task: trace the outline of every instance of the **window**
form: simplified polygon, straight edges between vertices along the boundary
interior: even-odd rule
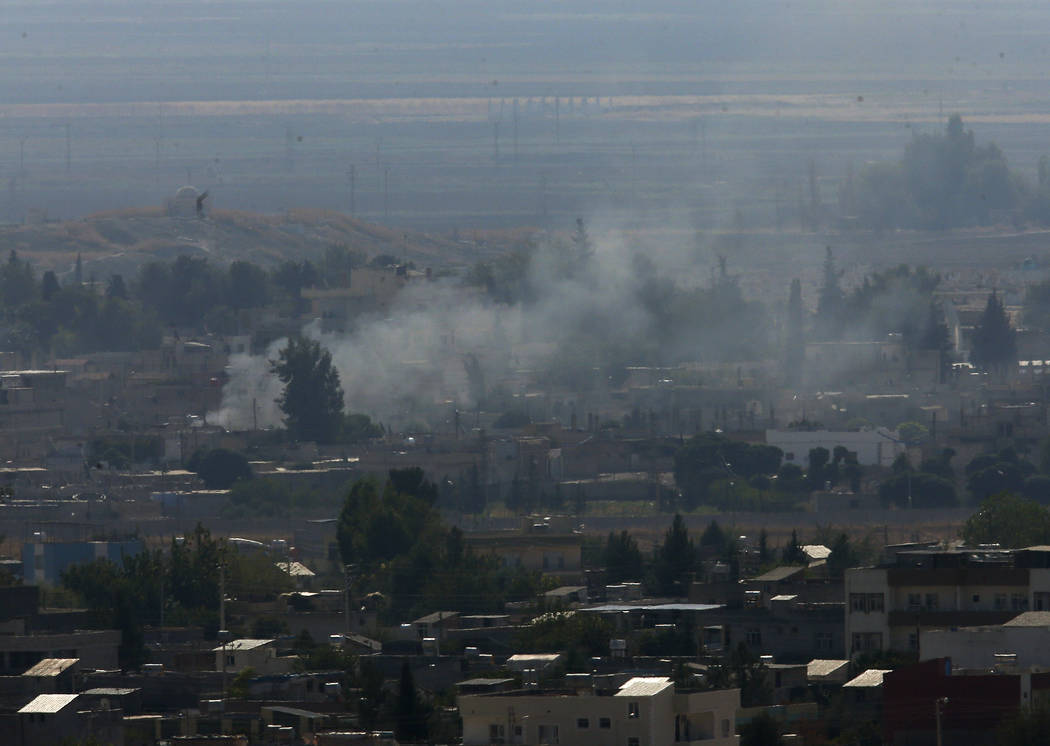
[[[911,632],[908,636],[908,646],[909,650],[918,650],[919,644],[919,639],[917,633]]]
[[[1033,594],[1034,598],[1034,609],[1038,611],[1050,611],[1050,593],[1044,592],[1037,592]]]
[[[635,737],[629,737],[627,740],[627,746],[640,746],[639,738]]]
[[[852,612],[884,612],[884,598],[882,593],[855,593],[850,595],[850,607]],[[909,595],[909,605],[911,602],[911,595]]]
[[[833,634],[829,632],[816,632],[814,635],[814,646],[815,650],[823,652],[832,650],[833,646]]]
[[[939,598],[937,593],[927,593],[925,596],[925,610],[934,611],[938,610],[939,604]]]
[[[504,742],[505,730],[503,725],[499,724],[489,724],[489,744],[500,744]]]
[[[610,718],[603,717],[599,719],[599,729],[611,729],[611,722]]]
[[[917,593],[908,593],[908,604],[909,610],[914,611],[918,611],[921,607],[922,601],[921,594]]]
[[[1007,595],[1004,593],[997,593],[995,596],[995,610],[1007,610]]]
[[[1028,603],[1026,594],[1022,593],[1013,593],[1011,596],[1011,609],[1015,611],[1022,611],[1027,609]]]
[[[972,597],[972,603],[975,604],[979,604],[980,602],[980,595],[978,594],[973,594]]]
[[[577,729],[589,729],[589,718],[577,718]]]
[[[540,744],[559,744],[559,729],[557,725],[538,725],[538,740]]]
[[[853,633],[852,638],[852,652],[860,652],[876,650],[882,650],[881,640],[882,636],[881,633]]]
[[[746,645],[754,647],[760,647],[762,643],[761,629],[757,628],[748,628],[746,631]]]
[[[637,719],[639,716],[639,706],[638,702],[628,702],[628,713],[627,715],[629,719]]]

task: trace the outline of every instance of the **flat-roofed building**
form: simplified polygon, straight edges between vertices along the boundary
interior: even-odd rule
[[[670,746],[677,743],[702,743],[714,746],[727,746],[740,742],[735,730],[736,712],[739,706],[739,689],[679,693],[667,677],[633,677],[614,689],[564,690],[530,689],[490,694],[459,695],[458,704],[463,724],[463,746],[478,746],[496,743],[521,744],[573,744],[577,746],[598,746],[604,744],[622,744],[626,746]]]

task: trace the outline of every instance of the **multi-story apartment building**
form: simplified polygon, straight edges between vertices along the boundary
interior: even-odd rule
[[[845,578],[846,608],[846,640],[852,656],[880,650],[918,651],[920,635],[925,630],[1001,624],[1027,610],[1050,611],[1050,545],[1011,551],[984,548],[970,549],[902,551],[881,566],[847,570]]]
[[[727,746],[740,742],[735,730],[735,717],[739,702],[739,689],[698,692],[676,692],[674,684],[666,677],[634,677],[615,687],[604,688],[600,680],[590,689],[530,689],[501,693],[460,695],[458,705],[463,723],[463,746],[479,746],[493,744],[519,744],[523,745],[570,744],[577,746],[671,746],[675,744],[703,744],[711,746]]]

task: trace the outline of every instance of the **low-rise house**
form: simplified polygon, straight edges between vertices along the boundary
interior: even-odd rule
[[[850,679],[849,672],[849,660],[843,659],[814,659],[807,664],[807,682],[812,685],[832,686],[845,684]]]
[[[673,744],[701,742],[715,746],[727,746],[738,743],[739,738],[735,733],[735,716],[739,703],[739,689],[698,692],[678,692],[667,677],[634,677],[615,688],[583,690],[565,689],[553,690],[531,689],[491,694],[460,695],[457,700],[463,723],[463,746],[479,746],[497,743],[542,744],[569,743],[580,746],[619,744],[631,746],[669,746]]]
[[[963,669],[988,670],[1005,663],[1013,666],[1030,667],[1035,666],[1050,667],[1050,612],[1045,611],[1033,612],[1022,613],[1000,625],[996,625],[923,630],[920,637],[920,659],[947,658],[951,659],[953,667]]]
[[[278,658],[277,654],[276,639],[260,639],[244,638],[230,641],[213,649],[216,671],[224,671],[228,673],[235,673],[250,667],[259,674],[282,673],[291,669],[292,658]]]
[[[0,732],[0,742],[6,743],[31,744],[35,746],[56,746],[69,742],[70,737],[87,740],[93,736],[98,742],[120,746],[124,744],[122,712],[119,708],[109,709],[91,709],[86,701],[79,694],[40,694],[20,709],[14,722],[17,732]]]
[[[885,669],[869,669],[846,682],[842,687],[844,706],[850,714],[850,719],[859,722],[869,721],[876,722],[881,719],[883,710],[883,686],[884,676],[892,671]]]
[[[40,661],[24,672],[22,676],[29,690],[38,693],[75,693],[75,679],[78,668],[79,658],[47,658]]]

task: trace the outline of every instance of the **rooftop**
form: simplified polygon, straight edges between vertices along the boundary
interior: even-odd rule
[[[475,678],[459,682],[455,685],[458,687],[498,687],[514,681],[514,679],[508,678],[497,678],[493,679],[485,678]]]
[[[781,566],[772,569],[765,573],[752,579],[753,582],[779,582],[790,578],[804,571],[807,568],[800,566]]]
[[[646,697],[655,695],[673,686],[672,682],[667,677],[636,677],[630,679],[620,687],[614,696],[621,697]]]
[[[244,638],[230,641],[224,646],[221,645],[213,648],[213,652],[220,652],[224,651],[228,652],[252,650],[258,648],[274,643],[274,639],[260,639]]]
[[[292,577],[314,577],[315,573],[302,563],[297,561],[292,561],[288,562],[276,562],[278,568]]]
[[[453,619],[459,617],[459,612],[451,611],[438,611],[419,618],[413,621],[413,624],[432,624],[447,620]]]
[[[1028,611],[1020,614],[1006,622],[1001,626],[1022,627],[1050,627],[1050,612],[1046,611]]]
[[[843,685],[843,687],[856,688],[876,688],[882,686],[884,675],[891,670],[875,669],[869,669]]]
[[[822,679],[830,677],[842,671],[849,665],[849,660],[829,659],[814,659],[807,664],[807,677],[811,679]]]
[[[40,694],[19,710],[19,714],[53,714],[59,712],[77,699],[79,695],[75,694]]]
[[[33,666],[22,674],[23,676],[42,677],[54,677],[59,675],[79,662],[80,658],[45,658]]]
[[[703,612],[722,608],[722,605],[716,604],[686,603],[663,603],[659,604],[608,604],[585,608],[581,611],[604,613],[615,612],[627,612],[636,611],[640,612],[653,611],[682,611]]]

